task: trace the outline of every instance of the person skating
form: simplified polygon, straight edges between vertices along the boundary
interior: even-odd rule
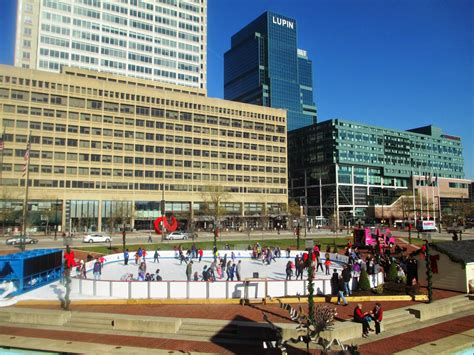
[[[241,260],[239,260],[236,266],[236,273],[237,281],[241,281]]]
[[[127,248],[124,252],[124,265],[128,265],[129,255],[129,251]]]
[[[187,281],[191,281],[192,271],[192,266],[193,262],[191,261],[187,264],[186,269],[186,273]]]

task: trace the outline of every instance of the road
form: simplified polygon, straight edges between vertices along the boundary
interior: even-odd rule
[[[252,231],[249,237],[247,233],[237,232],[222,232],[218,240],[225,241],[240,241],[243,245],[249,240],[289,239],[293,237],[296,241],[296,238],[291,231],[282,231],[279,235],[273,231]],[[39,239],[39,243],[34,245],[27,245],[25,249],[57,248],[61,248],[65,246],[63,239],[59,235],[56,241],[53,235],[47,236],[37,234],[32,237]],[[148,238],[148,231],[132,232],[127,233],[127,245],[140,244],[147,244]],[[336,236],[336,234],[327,230],[314,230],[306,233],[306,239],[331,238]],[[81,235],[68,242],[70,246],[76,247],[92,245],[108,245],[105,243],[101,243],[87,244],[82,242],[82,235]],[[432,239],[446,241],[452,241],[452,236],[445,232],[440,233],[431,233]],[[208,241],[213,240],[213,233],[200,232],[197,241]],[[113,235],[113,240],[112,245],[117,246],[122,246],[122,236],[118,233]],[[470,229],[463,233],[463,240],[474,240],[474,230]],[[396,237],[401,237],[408,241],[408,232],[400,231],[392,231]],[[2,240],[0,243],[0,250],[5,250],[15,248],[8,245]],[[337,237],[348,237],[347,231],[337,232]],[[161,242],[161,237],[153,233],[153,242]],[[178,244],[183,242],[181,239],[174,241],[165,241],[165,243],[174,244]],[[412,232],[412,238],[417,238],[417,232]],[[304,229],[301,232],[301,239],[304,240]]]

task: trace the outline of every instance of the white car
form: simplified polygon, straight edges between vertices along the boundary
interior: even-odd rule
[[[83,237],[83,242],[86,243],[102,242],[106,242],[109,243],[112,239],[109,235],[105,234],[100,234],[96,233],[94,234],[90,234]]]
[[[188,239],[189,235],[186,233],[178,231],[176,231],[171,233],[167,235],[166,235],[165,239],[168,240],[183,240]]]

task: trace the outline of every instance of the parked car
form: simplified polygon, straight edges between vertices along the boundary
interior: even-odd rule
[[[92,233],[92,234],[85,235],[83,238],[83,242],[86,243],[105,242],[109,243],[112,239],[111,236],[110,236],[106,234]]]
[[[9,245],[17,245],[22,243],[22,238],[24,244],[36,244],[38,243],[38,239],[33,238],[26,236],[28,237],[24,237],[18,236],[17,237],[13,237],[6,240],[6,244]]]
[[[166,235],[165,239],[168,240],[177,240],[182,239],[184,240],[189,238],[189,235],[186,233],[180,231],[176,231],[171,233],[167,235]]]

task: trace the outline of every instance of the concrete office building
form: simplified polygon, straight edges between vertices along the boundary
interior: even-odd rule
[[[450,202],[467,199],[469,180],[464,179],[463,163],[461,138],[444,134],[438,127],[428,126],[406,131],[384,128],[338,119],[334,119],[288,133],[289,167],[289,197],[307,208],[307,214],[312,217],[319,216],[337,219],[340,225],[359,220],[369,219],[384,220],[415,218],[414,210],[418,219],[439,219],[440,212],[448,206]],[[416,197],[399,198],[400,194],[413,195],[414,191]]]
[[[0,129],[4,134],[4,148],[2,152],[2,212],[13,225],[22,209],[25,181],[22,175],[27,138],[31,134],[29,206],[30,225],[38,225],[39,220],[56,220],[64,229],[82,231],[89,229],[106,230],[114,219],[138,229],[148,229],[155,218],[160,216],[162,195],[164,194],[166,212],[175,214],[185,228],[192,221],[196,227],[205,227],[213,206],[207,191],[216,187],[225,192],[221,205],[225,209],[223,227],[236,227],[245,222],[258,223],[260,216],[272,217],[285,214],[287,206],[287,163],[286,112],[282,110],[205,97],[202,89],[191,88],[63,66],[63,73],[52,73],[9,66],[0,66]]]
[[[14,65],[19,67],[58,72],[62,66],[71,66],[135,77],[162,81],[204,89],[206,88],[207,16],[207,0],[122,0],[118,1],[108,0],[17,0],[17,23]]]
[[[249,103],[263,106],[287,109],[288,131],[316,123],[317,110],[313,100],[312,63],[304,50],[299,50],[297,46],[297,25],[295,20],[272,12],[266,12],[231,37],[231,49],[224,54],[224,99]]]

